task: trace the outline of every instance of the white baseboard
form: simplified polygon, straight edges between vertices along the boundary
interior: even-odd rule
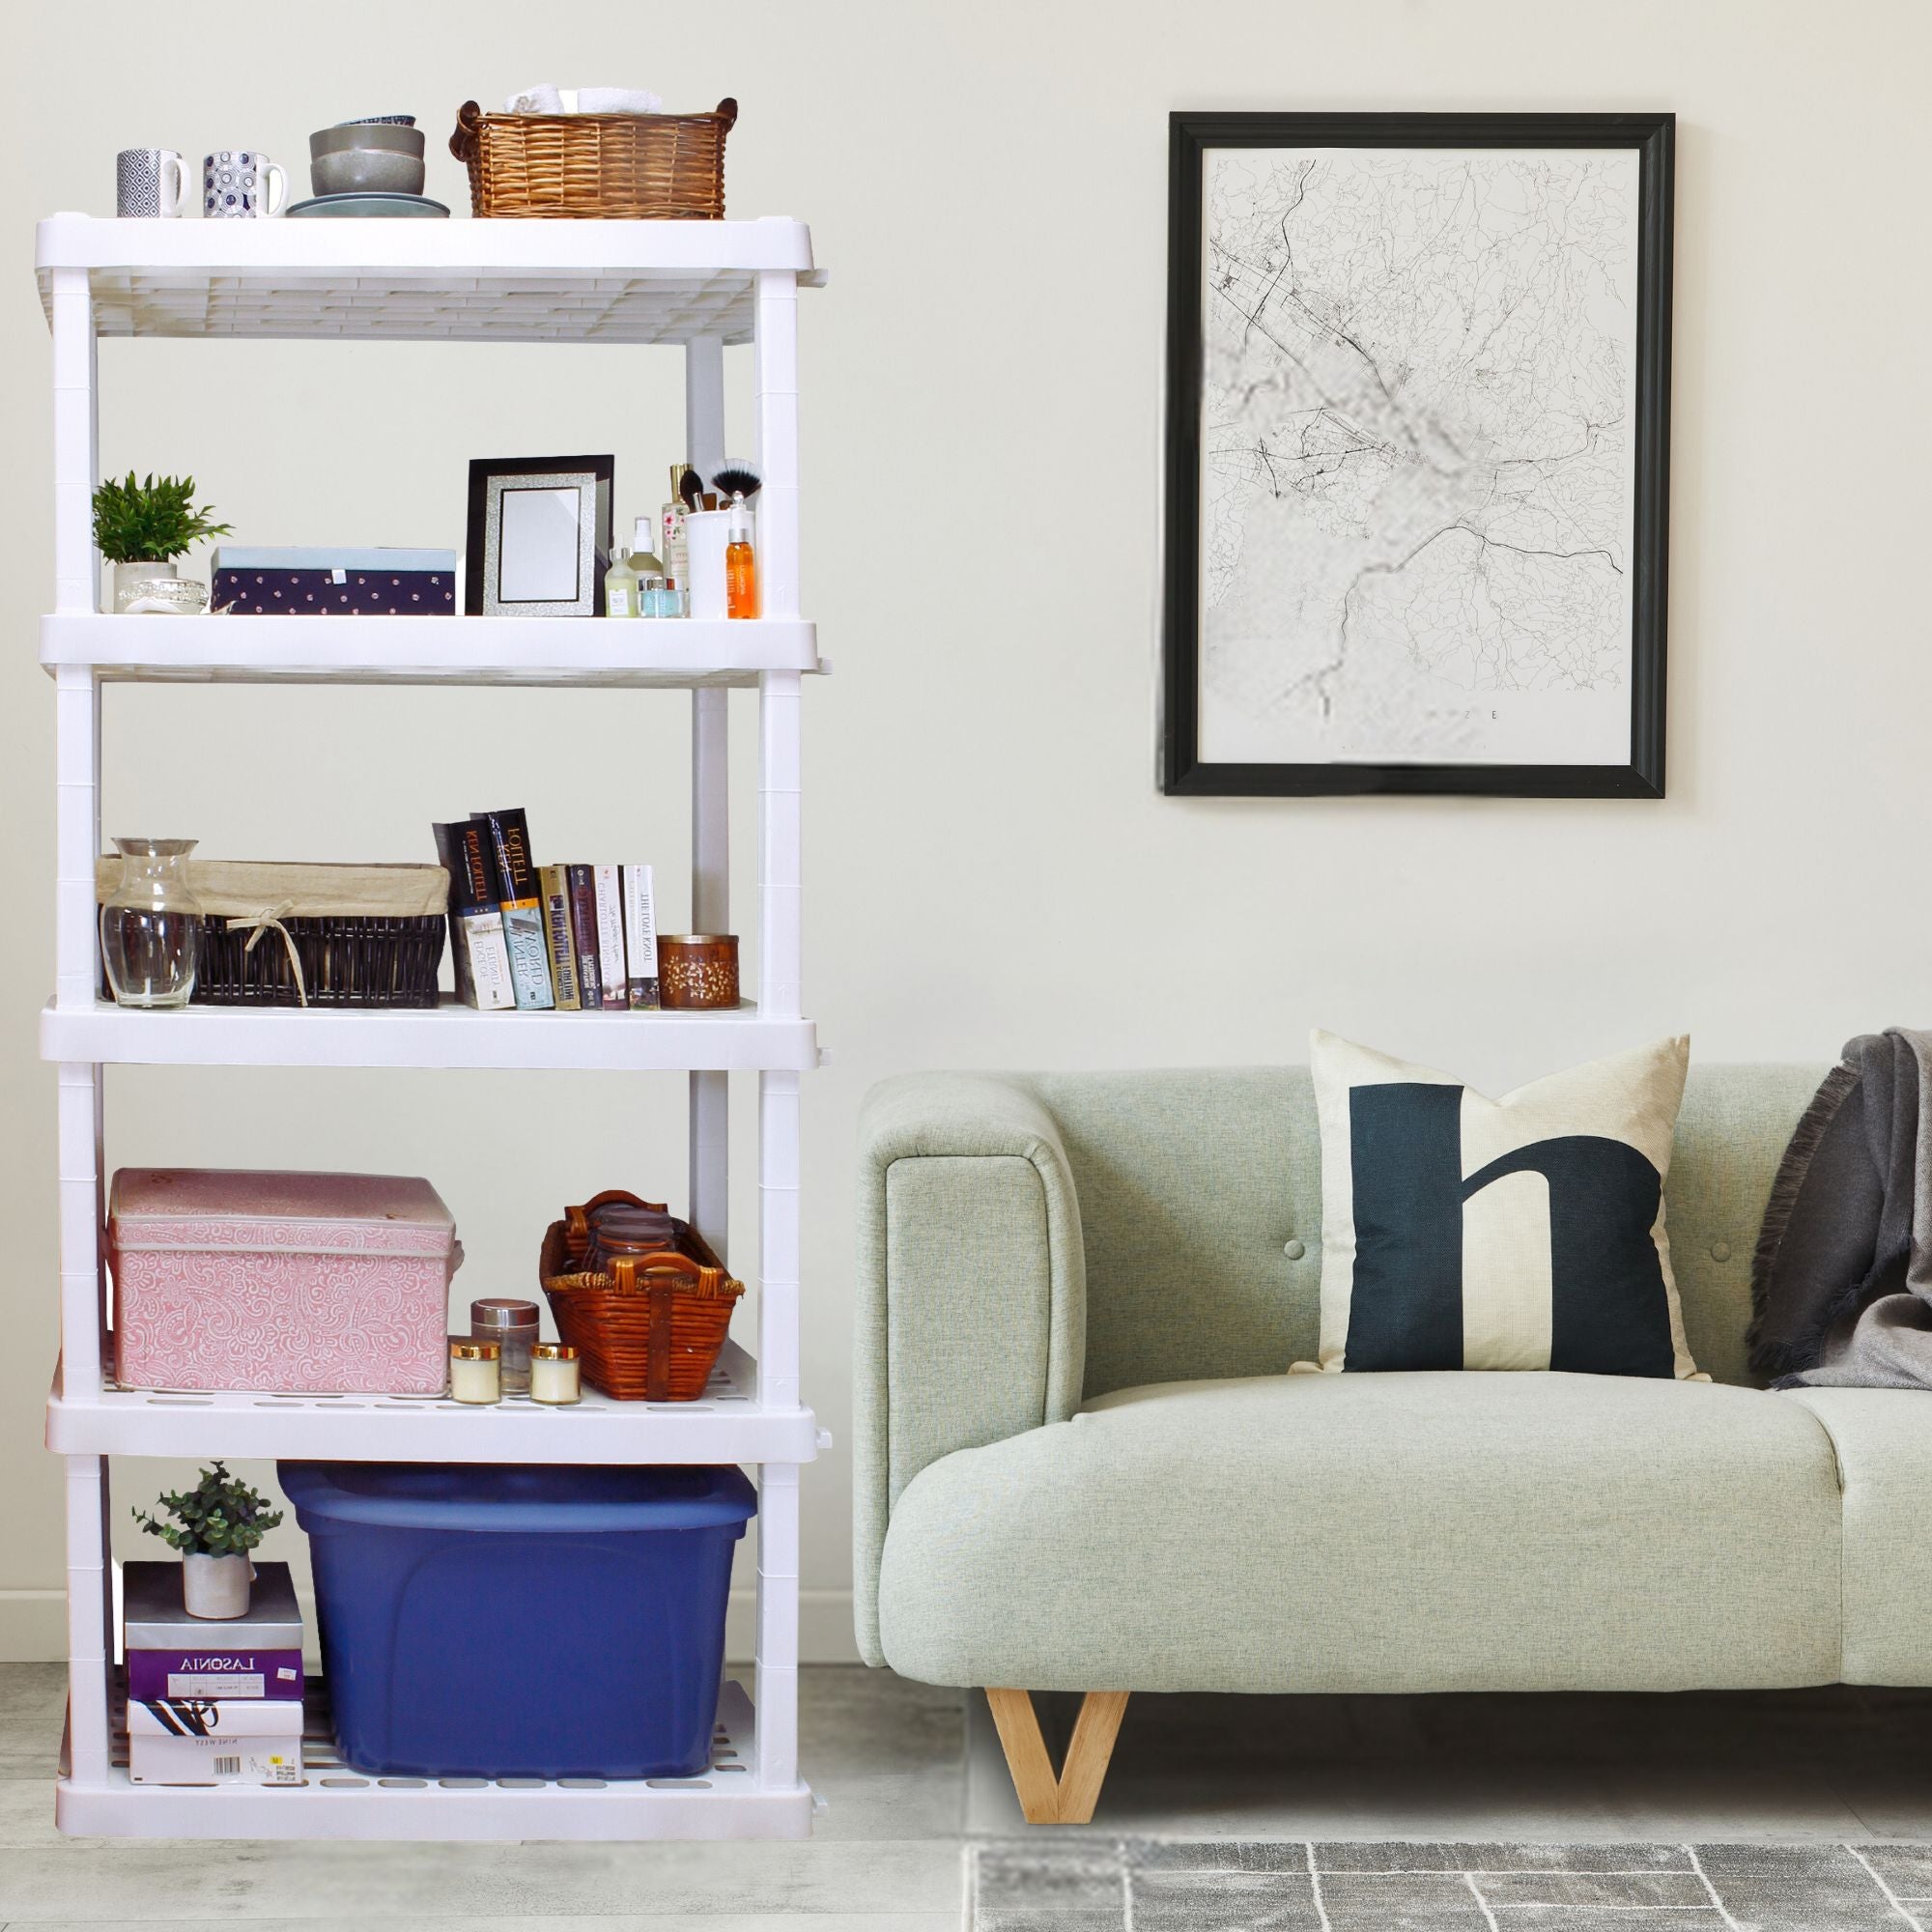
[[[67,1645],[64,1593],[50,1590],[0,1590],[0,1662],[57,1662],[65,1658]],[[804,1663],[856,1663],[859,1660],[853,1632],[851,1593],[847,1590],[806,1590],[801,1593],[800,1658]],[[754,1593],[748,1589],[731,1592],[726,1622],[726,1656],[733,1660],[750,1660],[755,1653]],[[304,1601],[304,1612],[312,1618],[312,1605]]]

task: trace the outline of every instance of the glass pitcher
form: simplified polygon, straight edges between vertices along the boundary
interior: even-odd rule
[[[100,910],[101,950],[108,981],[116,1003],[143,1009],[166,1009],[186,1006],[195,985],[200,907],[188,880],[188,859],[197,839],[115,838],[122,865],[121,880]]]

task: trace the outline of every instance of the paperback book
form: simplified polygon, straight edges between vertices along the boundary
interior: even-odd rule
[[[625,940],[620,867],[614,865],[593,867],[602,1008],[606,1010],[626,1010],[629,1005],[625,958]]]
[[[540,867],[539,880],[545,931],[555,1009],[574,1011],[580,1009],[581,1000],[572,925],[571,903],[567,866],[553,865]]]
[[[522,808],[478,814],[479,820],[487,825],[496,860],[504,937],[508,950],[516,1005],[521,1009],[550,1009],[554,1006],[548,943],[536,870],[530,860],[526,816]]]
[[[627,1000],[630,1010],[656,1009],[661,1006],[659,980],[652,867],[647,865],[627,865],[622,867]]]
[[[587,1011],[597,1011],[603,1003],[594,869],[590,865],[573,864],[567,867],[572,936],[575,952],[581,1009]]]
[[[485,825],[474,819],[434,826],[439,853],[450,877],[449,921],[457,999],[482,1011],[511,1009],[516,1004],[497,892],[494,859]]]

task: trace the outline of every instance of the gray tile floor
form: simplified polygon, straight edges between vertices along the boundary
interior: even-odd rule
[[[718,1932],[955,1932],[962,1922],[967,1843],[1025,1836],[980,1700],[850,1667],[802,1672],[801,1758],[829,1807],[810,1843],[622,1846],[146,1843],[64,1840],[53,1832],[48,1781],[60,1728],[62,1674],[52,1665],[0,1665],[0,1928],[241,1927],[255,1932],[346,1926],[370,1932],[647,1932],[685,1922]],[[1805,1848],[1932,1837],[1932,1693],[1832,1690],[1757,1696],[1437,1698],[1138,1698],[1130,1705],[1097,1822],[1072,1837],[1100,1851],[1125,1840],[1769,1842]],[[1507,1932],[1529,1932],[1534,1916],[1503,1913]]]
[[[1913,1845],[1781,1845],[1302,1843],[1041,1841],[1037,1838],[970,1848],[971,1932],[1925,1932],[1932,1902],[1932,1848]]]

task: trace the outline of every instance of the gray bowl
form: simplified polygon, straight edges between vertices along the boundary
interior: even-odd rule
[[[376,123],[345,124],[311,133],[309,143],[312,160],[327,155],[357,149],[385,152],[421,158],[425,156],[425,137],[421,129],[413,127]]]
[[[427,174],[422,157],[368,149],[352,149],[316,156],[310,165],[313,193],[318,196],[369,192],[421,195]]]

